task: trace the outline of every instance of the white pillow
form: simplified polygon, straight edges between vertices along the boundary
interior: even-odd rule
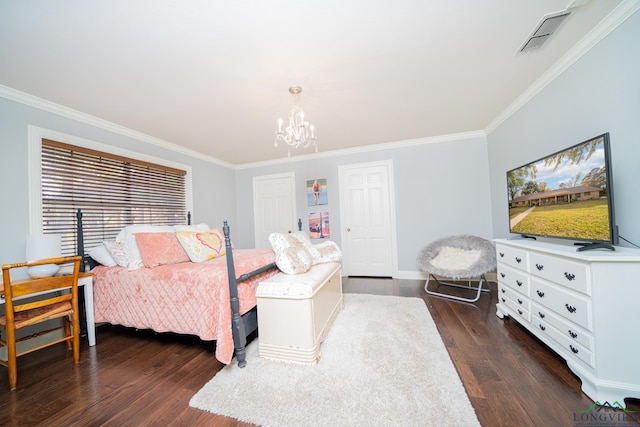
[[[116,266],[117,264],[103,243],[92,248],[88,251],[88,255],[97,262],[104,266],[109,267]]]
[[[268,239],[276,255],[276,263],[280,270],[287,274],[300,274],[309,270],[313,262],[311,254],[299,240],[289,234],[275,233],[271,233]]]
[[[279,269],[286,274],[302,274],[306,272],[311,268],[312,262],[310,255],[304,248],[298,247],[289,247],[276,254],[275,262]]]
[[[302,231],[297,231],[292,233],[291,232],[291,236],[299,242],[308,251],[310,255],[312,260],[312,264],[316,264],[319,263],[322,256],[318,250],[311,241],[308,234]]]
[[[437,256],[430,260],[430,263],[437,268],[447,270],[466,270],[470,268],[479,260],[482,255],[482,251],[479,249],[469,249],[469,250],[462,248],[445,246],[440,251]]]
[[[201,224],[193,225],[174,225],[173,227],[175,231],[181,231],[198,232],[209,231],[211,228],[205,223],[199,223]]]
[[[319,252],[320,256],[315,262],[314,264],[332,262],[341,262],[342,258],[341,249],[335,242],[328,240],[313,246]]]

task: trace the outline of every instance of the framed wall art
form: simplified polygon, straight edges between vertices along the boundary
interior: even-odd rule
[[[307,196],[308,206],[328,205],[327,188],[327,178],[323,179],[307,180]]]
[[[310,213],[308,218],[309,222],[309,232],[310,238],[315,239],[330,238],[329,216],[329,212],[318,212],[316,213]]]

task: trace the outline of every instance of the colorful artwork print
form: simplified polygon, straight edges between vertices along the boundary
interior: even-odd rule
[[[327,188],[327,179],[316,179],[307,181],[307,194],[308,206],[328,205]]]
[[[310,213],[308,218],[309,220],[309,230],[310,238],[315,239],[330,238],[329,212],[320,212],[318,213]]]

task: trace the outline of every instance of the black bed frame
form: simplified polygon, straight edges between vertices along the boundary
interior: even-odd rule
[[[277,268],[275,262],[259,268],[251,272],[236,277],[230,234],[230,227],[225,219],[223,227],[223,231],[225,239],[227,268],[229,281],[228,285],[230,293],[230,304],[232,311],[232,330],[235,354],[237,358],[238,367],[242,368],[246,366],[246,350],[247,336],[257,330],[257,306],[243,315],[240,316],[238,290],[238,284],[262,273]],[[83,257],[81,264],[81,271],[85,271],[87,265],[91,269],[99,264],[85,253],[83,232],[82,213],[79,208],[76,213],[77,223],[77,254]],[[191,216],[189,212],[187,219],[187,224],[191,225]]]

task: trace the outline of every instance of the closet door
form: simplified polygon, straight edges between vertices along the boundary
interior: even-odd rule
[[[343,166],[339,168],[340,206],[342,230],[343,269],[346,276],[366,276],[393,277],[396,257],[394,201],[393,192],[393,174],[392,161]]]
[[[287,233],[296,230],[295,191],[295,173],[290,173],[255,177],[253,181],[255,248],[270,248],[271,246],[268,240],[268,235],[274,232]]]

